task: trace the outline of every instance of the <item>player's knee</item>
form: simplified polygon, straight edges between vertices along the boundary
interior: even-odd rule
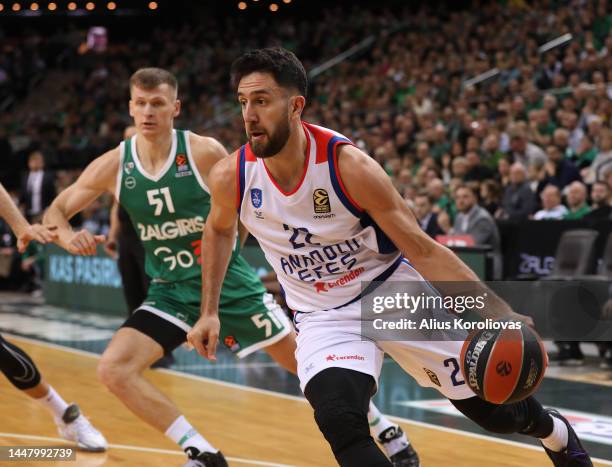
[[[100,381],[113,393],[120,393],[124,391],[129,384],[129,374],[125,365],[113,359],[103,355],[97,367],[97,374]]]
[[[360,442],[367,440],[370,435],[367,419],[367,414],[353,405],[346,402],[343,398],[336,395],[330,395],[326,400],[318,404],[314,409],[314,414],[317,425],[330,445],[333,452],[337,454],[346,448]]]
[[[36,366],[27,354],[18,347],[6,341],[0,337],[0,370],[15,387],[20,390],[25,390],[34,388],[41,382],[41,376]]]
[[[295,356],[295,340],[293,335],[288,335],[280,341],[265,348],[269,355],[281,366],[292,374],[297,374],[297,362]]]

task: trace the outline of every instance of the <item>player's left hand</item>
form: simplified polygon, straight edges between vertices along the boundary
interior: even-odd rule
[[[44,226],[39,224],[32,224],[17,236],[17,245],[19,253],[23,253],[31,241],[36,241],[43,244],[51,242],[57,239],[57,227],[49,225]]]
[[[187,335],[187,340],[191,346],[195,347],[199,355],[211,361],[216,361],[216,354],[215,356],[220,330],[220,323],[218,315],[206,315],[200,317],[191,330]]]

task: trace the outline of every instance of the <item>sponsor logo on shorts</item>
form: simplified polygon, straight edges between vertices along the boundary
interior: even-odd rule
[[[437,385],[437,386],[441,387],[441,384],[437,375],[436,374],[436,373],[429,369],[424,367],[423,369],[433,384]]]
[[[339,356],[335,354],[331,354],[326,357],[326,361],[343,361],[350,360],[361,361],[365,361],[365,357],[360,355],[354,354],[356,355],[345,355]]]
[[[233,352],[237,352],[241,347],[239,343],[235,338],[234,336],[230,335],[229,335],[224,338],[224,344]]]
[[[335,281],[327,282],[315,282],[314,286],[317,293],[327,292],[331,289],[345,285],[354,280],[361,275],[365,271],[365,267],[360,267],[345,275],[339,279]]]
[[[313,364],[315,363],[311,363],[307,365],[305,369],[305,373],[308,373],[313,370],[315,365]]]

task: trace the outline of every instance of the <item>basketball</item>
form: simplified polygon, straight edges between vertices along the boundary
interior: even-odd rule
[[[469,335],[462,348],[461,355],[461,367],[465,380],[471,389],[480,397],[489,402],[497,404],[511,403],[525,399],[536,391],[543,377],[548,361],[547,355],[540,338],[535,331],[524,325],[521,329],[480,330]]]

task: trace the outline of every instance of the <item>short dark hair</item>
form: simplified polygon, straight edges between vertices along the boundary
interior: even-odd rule
[[[178,91],[178,83],[176,77],[170,72],[164,69],[153,67],[149,67],[147,68],[142,68],[136,71],[130,78],[130,89],[134,86],[147,90],[153,89],[163,84],[167,84],[176,91]]]
[[[432,205],[436,203],[435,202],[426,190],[419,190],[415,196],[415,198],[418,197],[427,198],[428,202]]]
[[[462,183],[456,187],[454,192],[455,194],[461,189],[468,190],[478,201],[478,194],[474,188],[474,187],[464,183]]]
[[[231,81],[234,88],[237,88],[240,81],[244,76],[255,72],[270,73],[278,84],[285,88],[296,88],[303,97],[307,97],[308,80],[306,72],[302,64],[294,53],[281,47],[267,48],[250,50],[242,55],[234,61],[231,67]]]

